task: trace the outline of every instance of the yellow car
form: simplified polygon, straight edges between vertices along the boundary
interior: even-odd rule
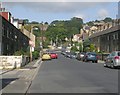
[[[42,60],[51,60],[51,56],[47,53],[44,53],[42,56]]]

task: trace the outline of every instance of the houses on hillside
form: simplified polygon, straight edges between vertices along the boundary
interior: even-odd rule
[[[120,39],[120,19],[114,19],[110,22],[108,22],[106,23],[102,21],[98,22],[94,22],[94,25],[92,26],[88,26],[87,24],[83,26],[84,27],[80,30],[80,34],[75,34],[73,37],[73,42],[77,42],[82,43],[87,39],[89,39],[90,40],[92,44],[94,44],[98,52],[105,52],[109,53],[116,50],[120,50],[120,43],[119,45]]]

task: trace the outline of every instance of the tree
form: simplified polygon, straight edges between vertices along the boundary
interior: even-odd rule
[[[48,22],[45,22],[45,24],[48,24]]]
[[[108,17],[106,17],[103,21],[107,23],[108,22],[112,22],[112,18]]]
[[[89,26],[93,26],[94,25],[93,21],[92,21],[85,23]]]
[[[29,20],[27,19],[25,19],[23,20],[24,24],[29,24]]]
[[[91,52],[95,52],[96,50],[96,49],[94,44],[90,44],[90,50]]]
[[[32,20],[31,24],[39,24],[39,22],[33,21]]]
[[[89,50],[90,50],[90,45],[91,43],[89,39],[86,39],[83,43],[83,51],[85,51],[85,52]]]
[[[74,52],[79,51],[76,46],[72,46],[71,51]]]
[[[72,20],[67,20],[65,21],[61,20],[63,21],[59,20],[61,21],[57,20],[53,21],[49,26],[46,32],[44,33],[47,39],[50,41],[53,40],[51,41],[56,42],[56,38],[59,44],[60,43],[62,42],[64,45],[66,36],[68,39],[71,39],[71,36],[74,34],[78,34],[79,33],[81,28],[82,28],[83,20],[80,18],[73,17],[73,18],[70,19]]]

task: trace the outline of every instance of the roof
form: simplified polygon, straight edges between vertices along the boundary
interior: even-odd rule
[[[24,21],[23,20],[19,20],[19,24],[23,24]]]
[[[105,30],[98,32],[92,34],[89,38],[93,38],[98,36],[106,34],[117,31],[118,30],[120,30],[120,25],[119,25],[112,27],[106,30]]]

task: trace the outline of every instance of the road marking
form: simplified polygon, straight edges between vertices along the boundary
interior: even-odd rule
[[[31,70],[28,68],[24,69],[18,69],[21,70]]]
[[[16,82],[17,81],[14,81],[10,82],[10,84],[12,84]]]

